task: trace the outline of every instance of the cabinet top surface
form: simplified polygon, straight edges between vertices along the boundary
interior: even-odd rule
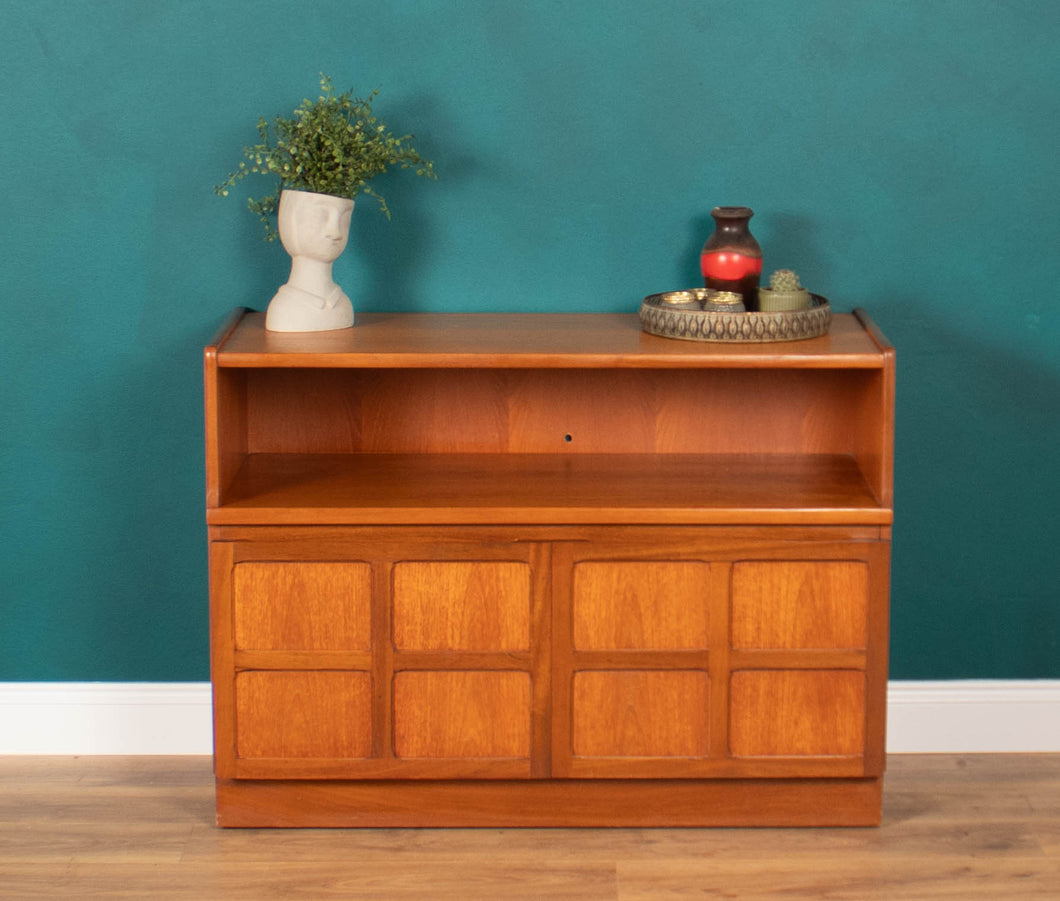
[[[683,341],[645,334],[636,314],[567,313],[557,314],[429,313],[359,313],[354,328],[326,332],[284,333],[266,331],[263,313],[244,312],[230,322],[207,351],[221,367],[395,368],[471,367],[486,368],[702,368],[882,368],[892,350],[864,313],[834,315],[828,335],[803,341],[759,344],[732,344]]]

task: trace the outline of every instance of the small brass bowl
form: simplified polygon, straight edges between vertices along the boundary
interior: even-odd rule
[[[714,295],[705,300],[703,304],[703,310],[714,312],[726,312],[730,313],[745,312],[746,309],[741,295],[735,292],[717,291]]]
[[[660,306],[666,309],[677,309],[700,310],[707,301],[717,292],[712,289],[704,288],[695,288],[657,295]]]

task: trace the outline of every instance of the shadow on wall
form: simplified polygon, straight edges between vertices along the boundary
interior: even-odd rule
[[[1004,676],[1014,678],[1054,678],[1060,653],[1060,613],[1054,600],[1060,579],[1056,516],[1060,501],[1060,376],[999,345],[989,344],[899,293],[882,293],[865,304],[897,350],[896,509],[893,581],[894,642],[892,672],[894,678],[918,679]]]

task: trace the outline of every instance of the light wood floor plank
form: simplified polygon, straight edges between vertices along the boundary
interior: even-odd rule
[[[691,897],[819,901],[1027,899],[1060,899],[1060,755],[892,756],[885,783],[884,824],[876,829],[737,829],[221,830],[214,827],[211,761],[206,758],[87,758],[0,757],[0,899],[76,898],[254,901],[313,899],[543,899],[627,901]]]
[[[1023,861],[1003,861],[946,856],[909,858],[905,866],[894,866],[894,861],[870,856],[854,855],[832,859],[771,861],[757,866],[745,861],[675,861],[666,867],[619,863],[619,901],[670,898],[732,898],[748,901],[783,898],[872,901],[963,901],[970,899],[1018,899],[1024,901],[1055,901],[1060,885],[1060,870],[1055,861],[1039,861],[1030,867]]]

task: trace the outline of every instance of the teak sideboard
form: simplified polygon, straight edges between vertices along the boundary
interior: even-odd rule
[[[205,351],[207,478],[217,817],[222,826],[543,826],[870,825],[879,822],[884,764],[893,453],[894,351],[863,311],[835,316],[827,336],[799,342],[751,345],[686,342],[644,334],[634,314],[365,314],[351,330],[299,334],[266,332],[263,314],[239,310]]]

